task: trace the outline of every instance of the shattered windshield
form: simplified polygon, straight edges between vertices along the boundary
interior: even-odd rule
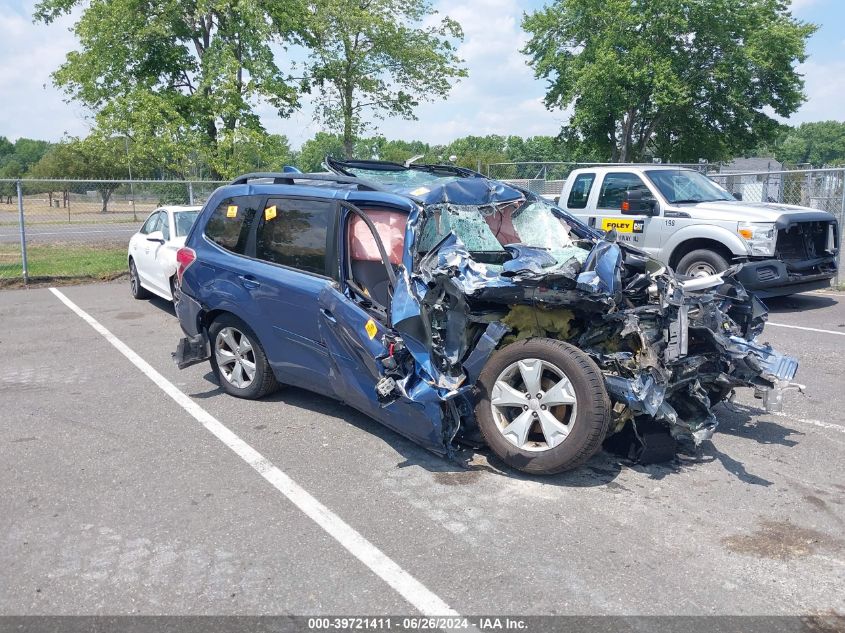
[[[447,204],[430,205],[426,207],[426,215],[418,248],[419,252],[427,252],[452,231],[471,253],[505,253],[505,245],[518,244],[547,249],[559,263],[574,257],[579,258],[586,257],[587,251],[574,244],[568,224],[553,213],[553,207],[544,201],[527,201],[519,200],[484,206]]]
[[[734,200],[732,195],[709,178],[695,171],[680,170],[646,170],[646,174],[667,200],[671,204],[682,203],[708,202],[722,200]]]

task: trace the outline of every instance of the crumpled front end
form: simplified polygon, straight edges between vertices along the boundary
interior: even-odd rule
[[[735,280],[736,269],[708,279],[683,281],[645,254],[617,243],[613,233],[600,240],[575,239],[563,250],[508,244],[490,259],[488,245],[468,247],[452,229],[416,261],[406,262],[393,295],[392,324],[413,361],[413,375],[405,378],[415,384],[418,379],[435,390],[443,400],[471,400],[471,390],[487,358],[497,348],[522,338],[545,337],[566,341],[586,352],[601,369],[613,406],[612,434],[628,425],[658,422],[676,439],[691,438],[696,444],[711,437],[718,423],[711,408],[731,395],[735,387],[749,387],[766,394],[766,403],[777,407],[784,389],[792,386],[798,362],[775,351],[767,344],[756,342],[767,317],[766,307]],[[451,423],[459,437],[472,432],[471,408],[464,406]],[[419,219],[412,216],[408,233],[413,248]]]

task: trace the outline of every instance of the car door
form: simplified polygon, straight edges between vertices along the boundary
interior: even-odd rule
[[[318,324],[320,312],[318,300],[322,291],[334,282],[331,271],[338,266],[334,246],[337,221],[337,203],[331,199],[307,198],[269,195],[256,216],[253,260],[240,277],[240,281],[250,295],[256,315],[252,326],[264,346],[278,377],[284,382],[313,389],[318,385],[332,395],[329,355],[321,338]]]
[[[436,422],[442,414],[440,399],[412,400],[398,394],[388,403],[378,401],[376,387],[384,372],[382,360],[390,355],[390,344],[395,334],[389,326],[391,297],[404,246],[404,230],[397,242],[394,223],[380,211],[365,211],[346,203],[341,203],[337,247],[339,266],[338,283],[325,285],[319,297],[321,334],[331,358],[331,378],[337,397],[414,441],[435,450],[442,446],[441,428]],[[386,297],[387,305],[381,305],[369,291],[375,268],[354,270],[351,255],[354,242],[368,231],[372,241],[363,247],[372,255],[376,248],[379,255],[367,258],[370,263],[382,265],[390,287]],[[358,224],[354,237],[350,235],[350,225],[354,215],[362,219],[365,226]],[[357,272],[370,273],[357,280]],[[402,227],[407,220],[403,217]]]
[[[600,185],[596,206],[596,228],[607,231],[615,228],[620,241],[627,242],[656,256],[660,248],[662,226],[658,218],[645,214],[630,215],[621,213],[621,205],[628,192],[642,192],[643,196],[655,198],[653,193],[638,174],[631,172],[611,172],[605,174]],[[656,213],[659,214],[659,207],[656,206]]]
[[[150,216],[141,229],[141,234],[132,247],[132,256],[135,262],[139,277],[143,285],[149,288],[158,288],[155,278],[155,258],[156,248],[161,244],[148,240],[149,235],[161,229],[162,218],[166,218],[166,212],[158,210]]]

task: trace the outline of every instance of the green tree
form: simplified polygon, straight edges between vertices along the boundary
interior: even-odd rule
[[[342,156],[344,153],[344,148],[343,141],[340,135],[324,132],[318,132],[313,138],[304,142],[297,157],[296,164],[297,168],[304,172],[318,172],[322,170],[322,166],[324,159],[327,155],[332,156]]]
[[[230,160],[219,153],[232,150],[220,137],[234,138],[241,128],[259,132],[263,129],[253,108],[259,99],[273,106],[284,117],[297,103],[298,92],[277,66],[272,48],[294,23],[297,3],[287,3],[283,21],[278,14],[272,24],[262,0],[42,0],[36,5],[35,18],[48,23],[79,6],[85,7],[73,29],[79,41],[79,50],[68,53],[65,63],[53,74],[55,83],[96,114],[97,129],[105,136],[118,133],[133,137],[136,146],[150,145],[149,153],[170,157],[174,149],[173,138],[178,138],[183,147],[208,155],[210,164]],[[185,156],[177,152],[174,159],[178,169]]]
[[[4,136],[0,136],[0,164],[2,164],[3,159],[14,152],[14,144],[9,141],[8,138]]]
[[[803,81],[794,64],[805,60],[805,42],[817,27],[794,19],[783,0],[554,0],[551,5],[523,17],[523,27],[531,36],[523,52],[529,55],[537,77],[549,80],[545,101],[548,108],[573,108],[569,126],[563,136],[589,152],[614,161],[640,160],[650,154],[669,160],[724,159],[759,145],[776,134],[778,126],[769,111],[786,118],[803,103]]]
[[[29,172],[30,177],[53,179],[118,181],[128,178],[128,167],[125,140],[121,138],[92,135],[82,140],[72,138],[55,145]],[[108,212],[108,203],[113,193],[123,183],[117,182],[97,182],[91,184],[99,193],[102,200],[102,213]],[[149,165],[138,162],[132,164],[133,177],[140,178],[148,176],[151,172]]]
[[[310,52],[305,68],[308,83],[318,91],[316,117],[332,130],[342,135],[344,156],[353,157],[355,142],[367,126],[367,113],[376,119],[392,115],[415,120],[414,109],[422,102],[446,97],[454,80],[467,75],[452,43],[463,37],[460,24],[447,17],[435,23],[432,5],[425,0],[320,0],[312,4],[312,14],[302,35],[302,42]]]
[[[816,167],[845,164],[845,122],[833,121],[824,121],[805,123],[793,128],[788,128],[781,138],[775,151],[775,155],[780,162],[791,164],[800,164],[809,163]]]

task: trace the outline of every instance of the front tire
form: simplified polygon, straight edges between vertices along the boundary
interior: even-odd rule
[[[258,399],[278,389],[278,384],[261,345],[253,331],[241,320],[230,314],[223,314],[215,319],[209,329],[209,338],[212,346],[210,362],[221,386],[230,395],[247,399]]]
[[[133,297],[137,300],[142,300],[150,297],[150,292],[144,288],[141,284],[140,278],[138,274],[134,259],[129,259],[129,267],[130,289]]]
[[[700,277],[719,273],[728,269],[729,263],[724,257],[715,251],[703,249],[698,249],[686,254],[678,263],[676,270],[678,274],[688,277]]]
[[[611,406],[601,372],[592,359],[579,349],[567,343],[545,338],[535,338],[510,344],[493,354],[479,377],[481,396],[476,408],[476,418],[483,436],[494,453],[511,467],[531,474],[551,474],[574,469],[586,462],[600,447],[609,427]]]

